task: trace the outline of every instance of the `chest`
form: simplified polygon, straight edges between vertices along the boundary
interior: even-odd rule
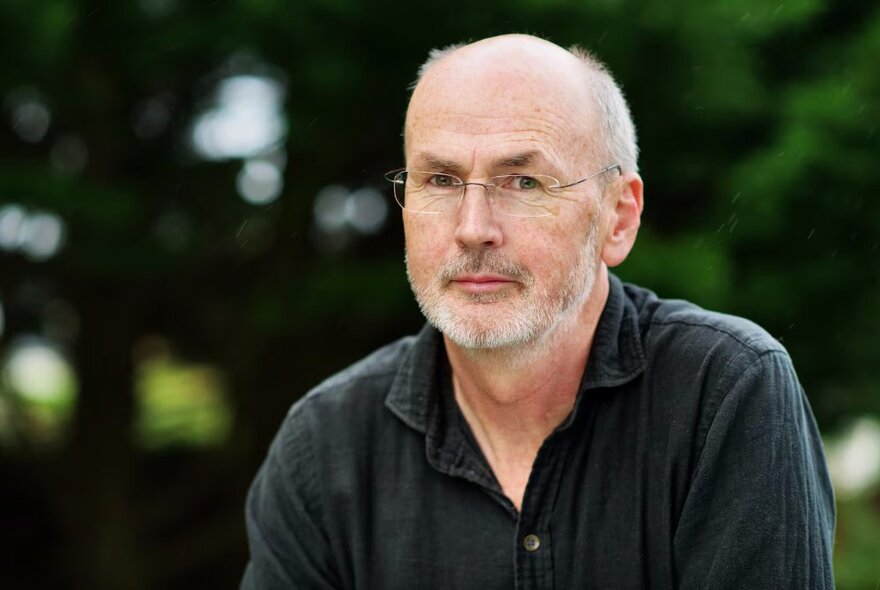
[[[462,447],[444,448],[426,463],[424,438],[378,454],[385,459],[371,464],[369,478],[378,483],[368,498],[360,499],[362,509],[337,522],[340,534],[348,535],[351,553],[365,555],[363,561],[354,564],[350,587],[414,588],[419,587],[475,589],[508,588],[556,588],[671,587],[673,578],[671,548],[681,496],[687,480],[686,452],[679,453],[672,437],[658,436],[657,427],[633,409],[598,406],[564,433],[545,442],[528,473],[500,471],[494,485],[479,468],[486,463]]]

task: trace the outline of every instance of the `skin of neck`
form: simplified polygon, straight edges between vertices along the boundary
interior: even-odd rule
[[[595,331],[608,296],[608,271],[604,263],[599,265],[593,287],[578,304],[572,306],[538,342],[498,349],[463,349],[444,336],[444,342],[452,370],[456,401],[493,469],[530,469],[538,450],[545,439],[571,413],[587,362]]]

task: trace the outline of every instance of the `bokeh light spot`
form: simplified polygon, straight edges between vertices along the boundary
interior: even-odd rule
[[[37,403],[51,403],[63,400],[69,400],[74,394],[75,389],[73,385],[75,381],[72,369],[67,361],[54,347],[39,339],[28,339],[13,346],[4,367],[4,376],[11,390],[25,400]]]
[[[324,246],[337,242],[341,244],[349,244],[349,234],[375,234],[384,226],[388,213],[388,206],[381,193],[375,189],[366,187],[351,191],[343,186],[329,185],[320,190],[314,201],[314,216],[315,226],[322,235],[320,239]]]
[[[316,224],[321,231],[328,233],[333,233],[343,229],[347,218],[346,208],[349,195],[349,191],[344,187],[336,185],[329,185],[320,190],[315,199],[313,208]]]
[[[66,229],[63,220],[57,215],[53,213],[35,213],[26,218],[20,229],[19,238],[19,246],[26,256],[35,261],[43,261],[56,255],[64,244]]]
[[[31,143],[36,143],[42,140],[47,133],[51,122],[51,112],[41,97],[40,93],[35,88],[23,87],[13,90],[8,94],[5,102],[11,117],[11,124],[14,131],[22,140]]]
[[[259,159],[252,159],[245,162],[237,177],[237,189],[242,198],[247,202],[256,205],[264,205],[274,202],[281,193],[283,186],[283,179],[282,172],[276,164],[270,161]]]
[[[873,418],[864,417],[855,421],[839,438],[828,440],[826,445],[829,467],[836,492],[844,496],[854,496],[868,489],[880,480],[880,422]]]
[[[346,208],[346,218],[350,225],[357,231],[364,234],[375,234],[384,226],[388,210],[387,203],[380,192],[372,188],[361,188],[352,192],[349,196]]]
[[[2,390],[9,395],[0,411],[1,416],[0,433],[4,444],[26,443],[42,446],[55,446],[64,441],[72,420],[78,389],[78,382],[74,369],[65,356],[52,342],[42,337],[29,335],[20,337],[11,343],[0,369],[2,380]]]
[[[22,207],[13,204],[0,207],[0,248],[8,251],[17,249],[19,244],[19,238],[21,231],[26,219],[26,212]]]
[[[282,108],[284,89],[280,82],[270,77],[251,75],[237,75],[224,79],[218,86],[214,100],[215,106],[200,115],[193,126],[192,143],[198,155],[207,160],[217,160],[254,157],[280,143],[286,135],[287,123]]]

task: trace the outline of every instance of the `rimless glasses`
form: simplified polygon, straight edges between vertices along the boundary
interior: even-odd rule
[[[395,199],[403,209],[417,213],[436,214],[448,213],[456,209],[468,185],[484,186],[494,210],[504,214],[519,217],[542,217],[556,214],[559,199],[565,199],[564,191],[600,175],[612,171],[622,172],[619,164],[612,164],[582,179],[563,185],[553,177],[545,175],[503,175],[490,178],[487,183],[465,182],[457,176],[436,172],[400,169],[390,171],[384,175],[393,185]]]

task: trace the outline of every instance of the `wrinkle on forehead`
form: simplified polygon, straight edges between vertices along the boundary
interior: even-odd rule
[[[508,120],[514,124],[530,125],[532,120],[562,127],[586,131],[592,123],[592,95],[584,88],[567,89],[564,84],[558,89],[552,88],[559,83],[551,83],[539,78],[523,81],[512,81],[505,79],[502,72],[491,75],[499,80],[426,80],[424,86],[420,85],[412,97],[407,114],[407,127],[426,117],[433,119],[468,117],[472,123],[477,120],[485,120],[487,124]]]
[[[519,115],[515,112],[508,114],[480,115],[460,109],[459,112],[445,111],[440,110],[420,116],[413,117],[413,131],[418,132],[443,132],[476,135],[474,136],[513,133],[524,133],[531,132],[547,134],[557,134],[561,136],[584,135],[588,133],[578,133],[576,126],[570,119],[556,114],[542,112]]]
[[[476,116],[472,114],[446,112],[418,118],[407,129],[407,157],[408,163],[414,152],[427,151],[446,159],[468,164],[467,171],[477,162],[487,162],[529,151],[539,152],[552,166],[554,174],[579,174],[584,163],[583,156],[589,151],[593,135],[574,129],[563,117]],[[531,170],[536,173],[550,173],[550,170]]]
[[[530,162],[520,164],[533,173],[555,174],[576,173],[571,168],[574,163],[556,145],[552,137],[546,134],[532,134],[527,137],[513,136],[509,134],[486,134],[479,138],[470,133],[465,136],[458,134],[439,133],[421,142],[417,136],[412,143],[412,148],[407,155],[407,165],[433,162],[433,169],[443,168],[463,173],[484,172],[488,173],[501,168],[509,168],[513,165],[507,161],[525,153],[535,153]],[[429,161],[424,158],[427,153],[434,159]]]

